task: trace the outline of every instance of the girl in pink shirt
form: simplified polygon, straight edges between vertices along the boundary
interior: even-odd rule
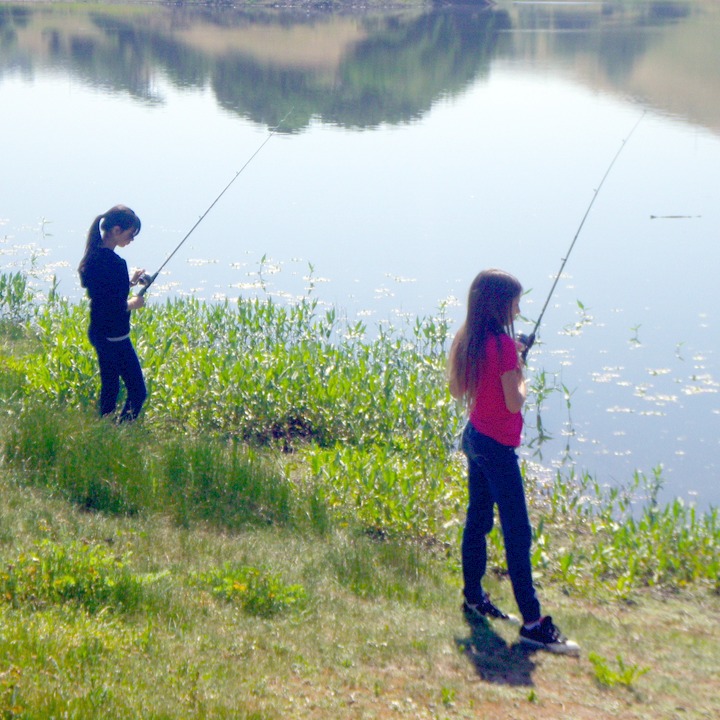
[[[470,621],[484,621],[487,617],[508,620],[516,620],[495,606],[482,586],[487,560],[486,536],[493,528],[494,508],[497,504],[505,544],[507,565],[516,601],[523,619],[519,640],[532,646],[560,653],[578,654],[579,646],[562,635],[549,616],[543,617],[533,583],[530,559],[531,531],[524,490],[516,449],[520,444],[523,421],[521,412],[527,393],[521,357],[522,346],[515,340],[513,320],[518,316],[522,287],[518,280],[504,271],[492,269],[481,272],[471,284],[466,319],[453,341],[449,361],[449,381],[452,395],[467,402],[470,418],[464,431],[462,446],[468,460],[469,501],[461,548],[464,584],[463,610]]]

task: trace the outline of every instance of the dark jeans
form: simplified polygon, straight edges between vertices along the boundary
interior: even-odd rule
[[[139,360],[130,339],[113,342],[103,338],[96,338],[91,335],[90,339],[96,350],[100,369],[101,383],[101,390],[99,404],[100,415],[104,416],[114,413],[120,389],[120,378],[124,382],[127,393],[127,398],[120,416],[120,421],[132,420],[136,418],[140,412],[147,396],[147,392]]]
[[[478,432],[469,422],[463,433],[462,446],[468,461],[469,502],[462,542],[462,557],[465,599],[470,603],[478,603],[483,599],[482,580],[486,572],[487,556],[486,535],[492,530],[494,506],[497,503],[505,546],[507,565],[516,601],[525,623],[540,619],[540,605],[533,586],[530,553],[532,535],[521,474],[515,448],[505,446]]]

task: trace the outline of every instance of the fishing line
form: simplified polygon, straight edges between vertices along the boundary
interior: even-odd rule
[[[573,239],[556,275],[548,295],[532,331],[529,336],[524,334],[518,334],[518,340],[525,345],[525,349],[521,353],[523,361],[525,361],[529,350],[535,342],[536,334],[566,264],[580,234],[587,218],[604,183],[611,171],[615,163],[645,115],[645,111],[637,121],[628,135],[622,142],[620,147],[613,158],[595,191],[591,200],[584,214]]]
[[[182,246],[202,221],[246,168],[275,134],[292,112],[294,108],[291,108],[289,112],[284,116],[276,126],[271,129],[268,135],[255,151],[235,174],[232,178],[190,229],[184,237],[167,257],[157,270],[153,275],[144,275],[141,281],[144,285],[138,293],[139,297],[144,295],[163,269]]]

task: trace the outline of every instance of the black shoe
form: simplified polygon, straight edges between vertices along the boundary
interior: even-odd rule
[[[523,626],[520,630],[520,638],[523,643],[555,653],[573,655],[578,655],[580,651],[579,645],[573,641],[566,638],[554,624],[550,616],[545,616],[541,621],[539,625],[529,630]]]
[[[516,624],[520,624],[517,617],[507,614],[494,605],[486,593],[482,601],[476,604],[463,601],[462,609],[469,622],[483,622],[489,618],[507,621]]]

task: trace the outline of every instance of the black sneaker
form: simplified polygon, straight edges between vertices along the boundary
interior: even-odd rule
[[[527,629],[523,626],[520,630],[520,638],[523,643],[555,653],[573,655],[578,655],[580,651],[579,645],[573,641],[566,638],[554,624],[550,616],[545,616],[541,621],[539,625],[531,629]]]
[[[485,594],[482,601],[476,604],[463,601],[462,609],[469,622],[483,622],[489,618],[502,620],[519,625],[519,619],[512,615],[507,614],[494,605],[487,594]]]

